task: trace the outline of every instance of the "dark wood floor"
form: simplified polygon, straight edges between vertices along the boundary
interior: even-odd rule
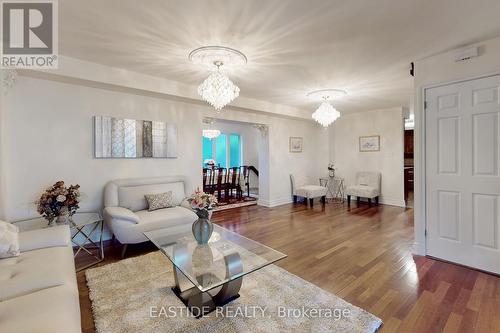
[[[349,209],[341,204],[327,204],[324,209],[318,204],[312,209],[300,204],[290,204],[271,209],[255,206],[216,212],[212,220],[222,226],[265,244],[287,254],[288,258],[277,264],[283,268],[311,282],[380,317],[385,322],[380,332],[500,332],[500,278],[470,269],[424,257],[411,256],[413,237],[413,210],[387,206],[369,207],[365,205]],[[77,275],[79,285],[83,332],[94,332],[91,308],[84,273],[80,271]],[[108,245],[106,249],[106,259],[102,265],[119,260],[120,245]],[[130,248],[129,257],[155,250],[151,244],[144,244]]]

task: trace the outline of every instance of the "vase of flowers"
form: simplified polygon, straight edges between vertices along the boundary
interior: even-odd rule
[[[66,187],[64,181],[58,181],[53,185],[45,190],[45,191],[37,202],[37,211],[47,220],[49,225],[53,225],[55,221],[58,224],[68,224],[68,219],[76,212],[79,207],[80,188],[79,184]]]
[[[334,178],[335,176],[335,169],[336,169],[333,163],[329,163],[328,168],[329,173],[329,177]]]
[[[210,220],[212,211],[215,207],[217,203],[215,196],[197,189],[193,195],[189,199],[190,204],[192,209],[197,214],[198,218],[193,224],[192,227],[193,236],[199,244],[207,244],[210,238],[213,231],[213,226]]]

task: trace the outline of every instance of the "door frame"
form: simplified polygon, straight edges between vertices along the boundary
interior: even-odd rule
[[[427,242],[426,231],[427,227],[426,184],[426,131],[425,98],[427,90],[439,87],[500,75],[500,70],[466,78],[442,82],[423,85],[417,89],[418,95],[415,99],[415,107],[415,111],[414,148],[414,175],[415,179],[414,184],[414,242],[413,254],[428,256],[427,249]]]

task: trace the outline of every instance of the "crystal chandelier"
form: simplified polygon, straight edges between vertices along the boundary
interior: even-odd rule
[[[222,72],[222,67],[229,68],[241,65],[246,64],[247,60],[246,56],[238,50],[220,46],[208,46],[193,50],[189,55],[189,59],[194,63],[198,65],[203,65],[210,69],[211,73],[198,88],[198,93],[200,97],[214,107],[218,113],[224,106],[230,103],[239,96],[240,89]]]
[[[222,73],[220,68],[223,64],[220,62],[216,62],[217,70],[212,72],[198,88],[198,94],[207,102],[215,108],[218,113],[224,106],[225,106],[239,96],[240,89],[226,76]]]
[[[317,122],[322,125],[322,126],[327,127],[340,117],[340,112],[335,109],[329,102],[325,100],[312,115],[312,118]]]
[[[213,126],[214,122],[215,124],[215,120],[211,118],[204,118],[203,121],[204,124],[209,125],[210,128],[202,130],[202,136],[209,139],[213,139],[217,137],[221,134],[220,130],[214,129]]]
[[[341,113],[335,109],[329,101],[333,97],[339,97],[345,95],[346,93],[345,91],[337,89],[324,89],[322,90],[318,90],[308,93],[307,96],[311,98],[321,98],[323,101],[317,109],[312,115],[313,119],[324,127],[327,127],[338,119],[341,115]]]
[[[212,129],[204,129],[202,132],[203,137],[210,139],[213,139],[219,136],[220,134],[220,130]]]

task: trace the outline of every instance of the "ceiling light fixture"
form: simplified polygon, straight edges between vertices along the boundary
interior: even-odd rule
[[[217,137],[221,134],[220,130],[214,129],[213,126],[214,122],[215,124],[215,120],[211,118],[205,118],[204,120],[203,118],[203,123],[209,125],[210,128],[202,130],[202,136],[209,139],[213,139]]]
[[[344,90],[334,89],[321,89],[323,90],[318,90],[308,93],[307,97],[315,99],[320,99],[323,101],[320,105],[312,115],[313,119],[324,127],[327,127],[338,119],[341,115],[341,113],[335,109],[329,101],[331,99],[340,97],[346,95],[346,93]]]
[[[222,66],[230,67],[247,64],[247,60],[246,56],[238,50],[220,46],[208,46],[193,50],[189,55],[189,59],[195,64],[206,66],[212,71],[206,80],[198,87],[198,94],[207,102],[214,107],[217,112],[232,101],[239,96],[240,89],[223,73]]]
[[[202,132],[203,137],[210,139],[213,139],[219,136],[220,134],[220,130],[214,129],[204,129]]]

